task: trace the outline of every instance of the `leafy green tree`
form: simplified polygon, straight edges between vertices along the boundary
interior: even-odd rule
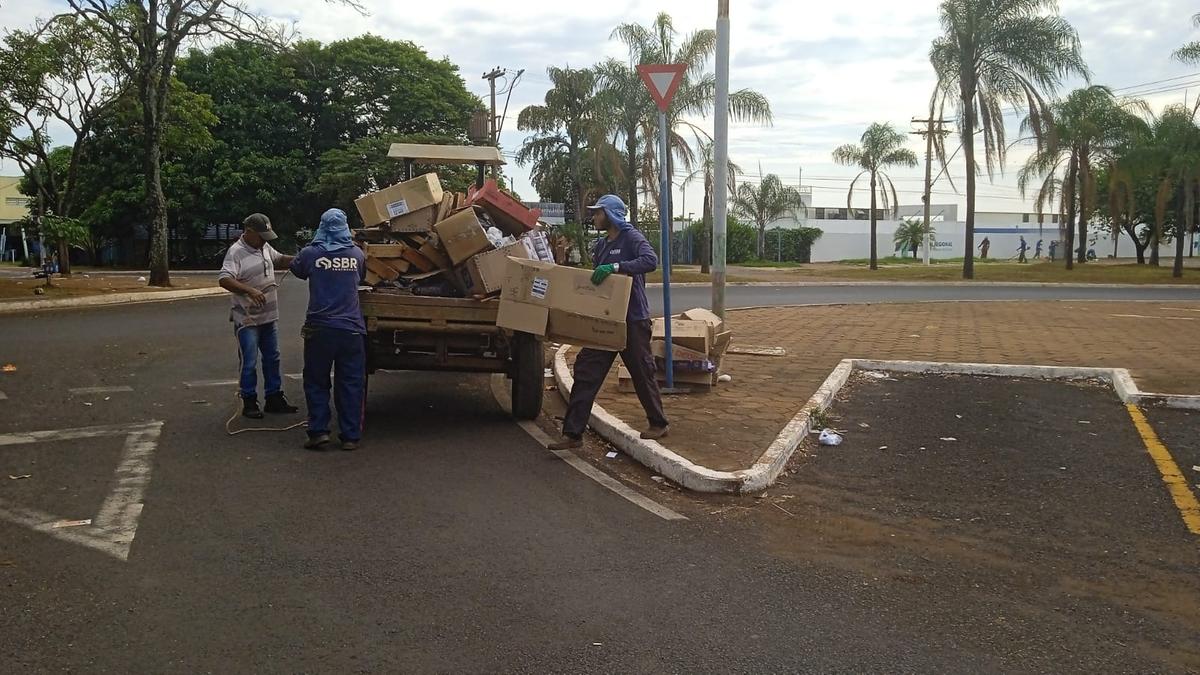
[[[642,160],[638,165],[643,184],[657,202],[659,198],[657,179],[657,111],[643,85],[640,95],[630,95],[629,89],[636,76],[635,65],[651,63],[684,63],[688,68],[667,112],[668,144],[668,175],[675,176],[677,164],[685,173],[696,167],[696,153],[685,134],[690,133],[699,145],[710,139],[706,131],[690,120],[712,115],[716,88],[715,75],[707,69],[715,51],[716,33],[711,29],[701,29],[680,39],[670,14],[660,13],[649,26],[632,23],[621,24],[611,34],[629,49],[627,73],[618,80],[606,78],[609,82],[618,82],[619,104],[629,106],[629,111],[620,113],[623,120],[640,117],[642,143],[636,144],[642,151]],[[764,95],[750,88],[730,92],[728,115],[732,121],[769,124],[773,117],[769,103]],[[628,143],[630,126],[623,126],[621,130]]]
[[[889,208],[888,191],[889,187],[892,197],[891,208],[899,208],[895,187],[886,170],[894,166],[912,167],[918,164],[916,153],[903,147],[906,139],[889,124],[876,123],[869,126],[862,136],[859,145],[844,145],[834,150],[832,159],[840,165],[856,167],[861,170],[852,182],[847,195],[847,210],[851,210],[856,183],[865,175],[869,176],[870,192],[870,270],[878,269],[877,242],[877,197],[881,195],[884,208]]]
[[[542,182],[559,172],[565,165],[569,178],[568,188],[573,198],[573,215],[576,220],[582,219],[586,189],[584,182],[585,155],[590,148],[594,153],[609,155],[619,169],[619,158],[607,140],[606,118],[599,113],[595,100],[599,87],[599,79],[595,70],[550,67],[547,72],[553,86],[546,94],[543,105],[528,106],[518,115],[518,129],[534,133],[527,138],[517,152],[516,161],[519,166],[532,165],[533,174]]]
[[[927,226],[923,220],[911,218],[903,220],[894,233],[893,239],[898,251],[911,251],[915,261],[919,248],[928,241],[930,237],[936,235],[936,231],[932,224]]]
[[[1052,131],[1038,146],[1018,175],[1018,186],[1023,196],[1035,180],[1042,179],[1035,200],[1039,214],[1059,196],[1065,231],[1065,262],[1067,269],[1072,269],[1074,263],[1076,214],[1078,214],[1078,263],[1085,263],[1088,220],[1097,202],[1096,169],[1114,168],[1124,149],[1149,133],[1149,128],[1139,114],[1148,115],[1149,111],[1144,102],[1134,99],[1117,99],[1110,88],[1096,85],[1076,90],[1065,99],[1052,105],[1049,123]],[[1024,131],[1031,130],[1032,122],[1027,118],[1021,126]],[[1120,177],[1120,172],[1110,172],[1113,177]]]
[[[1155,169],[1160,180],[1155,202],[1155,232],[1162,232],[1168,217],[1168,210],[1174,205],[1175,226],[1172,234],[1176,248],[1173,272],[1174,277],[1182,277],[1186,234],[1192,231],[1196,224],[1197,199],[1200,194],[1200,130],[1196,123],[1196,110],[1182,105],[1171,105],[1153,123],[1151,140],[1140,150],[1133,153],[1133,161],[1144,168]],[[1157,263],[1157,245],[1152,251],[1152,264]]]
[[[118,71],[133,84],[142,115],[142,153],[145,208],[150,225],[150,285],[169,286],[168,205],[163,188],[162,145],[174,73],[182,46],[188,41],[205,38],[268,43],[281,47],[289,38],[281,28],[248,11],[245,6],[232,0],[66,0],[73,14],[86,24],[95,36],[109,46]],[[355,4],[348,0],[341,0],[343,4]]]
[[[109,46],[92,34],[87,24],[68,14],[43,23],[31,31],[18,30],[7,33],[0,51],[0,156],[14,160],[26,175],[36,178],[27,185],[40,208],[61,218],[69,218],[77,211],[75,196],[79,166],[94,132],[95,120],[107,110],[126,87],[126,83],[112,71]],[[54,150],[48,128],[52,121],[70,133],[69,144]],[[60,269],[64,275],[70,275],[70,259],[67,238],[55,237],[59,242]],[[62,163],[61,171],[44,169]],[[52,161],[51,153],[59,155]]]
[[[798,189],[793,187],[784,185],[778,175],[767,173],[759,184],[745,183],[740,184],[732,204],[735,211],[743,217],[753,222],[757,229],[757,256],[763,258],[765,250],[765,233],[768,225],[781,219],[805,211],[806,206]]]
[[[1055,13],[1056,0],[943,0],[939,11],[943,34],[932,42],[930,58],[938,78],[939,110],[949,102],[958,109],[966,176],[966,202],[964,278],[974,279],[974,244],[977,168],[975,140],[976,128],[982,126],[985,164],[990,178],[998,165],[1003,168],[1006,154],[1005,127],[1002,108],[1008,104],[1028,110],[1030,132],[1039,139],[1048,137],[1049,107],[1044,97],[1055,92],[1065,77],[1087,74],[1077,33],[1067,21]],[[936,135],[938,156],[947,164],[944,143]]]
[[[1191,64],[1200,63],[1200,41],[1193,41],[1184,45],[1175,52],[1173,56],[1178,60],[1184,63]],[[1197,14],[1192,17],[1193,26],[1200,28],[1200,14]]]

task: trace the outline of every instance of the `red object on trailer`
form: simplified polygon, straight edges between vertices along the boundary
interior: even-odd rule
[[[541,212],[538,208],[530,209],[500,189],[495,179],[487,179],[482,188],[472,188],[468,193],[467,205],[477,205],[485,209],[499,227],[514,236],[536,229]]]

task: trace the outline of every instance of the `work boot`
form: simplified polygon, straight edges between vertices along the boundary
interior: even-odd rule
[[[252,419],[261,419],[264,417],[263,412],[260,410],[256,395],[255,397],[243,397],[243,416]]]
[[[356,451],[359,446],[359,442],[350,440],[343,440],[341,444],[341,451]]]
[[[290,414],[298,412],[298,407],[291,405],[282,392],[267,394],[265,401],[264,412],[272,414]]]
[[[649,429],[641,433],[640,438],[647,440],[658,440],[667,436],[669,432],[669,427],[665,426],[659,427],[651,426]]]
[[[310,450],[320,450],[329,443],[330,439],[329,434],[319,434],[314,436],[310,436],[304,445],[304,448]]]
[[[557,451],[581,448],[583,445],[582,438],[567,435],[563,435],[559,440],[547,446],[550,450]]]

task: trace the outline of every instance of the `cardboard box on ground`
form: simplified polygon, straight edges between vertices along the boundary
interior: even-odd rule
[[[503,328],[530,333],[554,340],[584,347],[613,351],[623,350],[626,342],[626,319],[633,278],[614,274],[598,286],[591,282],[592,271],[560,266],[547,262],[509,257],[502,290],[497,324]]]
[[[732,339],[732,331],[727,330],[723,320],[708,310],[696,307],[672,318],[672,362],[674,382],[699,392],[708,391],[717,384],[724,355]],[[664,319],[656,319],[653,324],[651,350],[655,357],[659,383],[666,381],[666,323]],[[634,392],[631,376],[625,367],[621,366],[618,372],[618,389],[622,392]]]
[[[367,227],[355,231],[355,238],[367,256],[366,283],[378,291],[444,297],[489,297],[500,294],[508,257],[552,260],[550,248],[537,220],[538,215],[504,193],[491,181],[470,196],[444,191],[436,174],[430,173],[359,198],[355,203]]]

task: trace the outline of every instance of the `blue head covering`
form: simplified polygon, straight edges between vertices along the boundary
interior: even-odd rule
[[[321,215],[319,228],[310,244],[326,252],[330,252],[354,246],[345,212],[336,208],[331,208]]]
[[[627,208],[624,202],[617,195],[609,194],[600,198],[596,204],[586,207],[590,210],[603,209],[609,222],[621,232],[633,229],[633,225],[627,221]]]

